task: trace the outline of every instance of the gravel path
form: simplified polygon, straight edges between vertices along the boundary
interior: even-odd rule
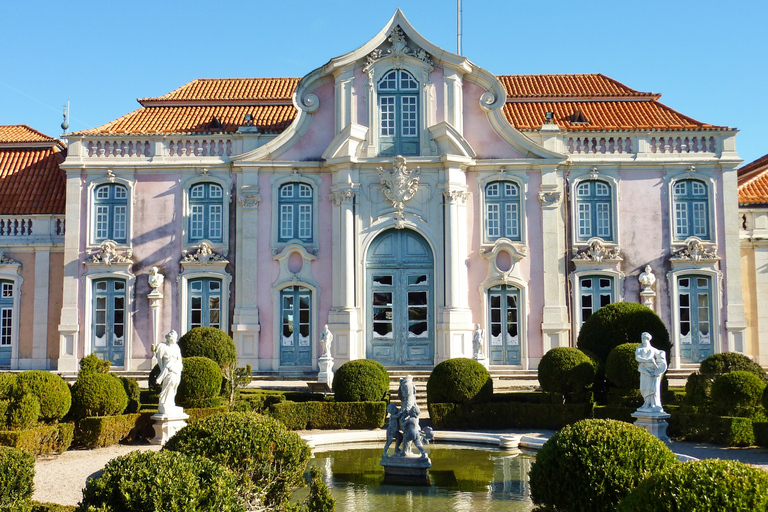
[[[109,447],[91,450],[69,450],[60,455],[37,458],[35,466],[34,490],[33,499],[42,502],[50,502],[65,505],[76,505],[82,500],[82,490],[88,477],[97,476],[109,460],[136,450],[159,450],[160,446],[145,444],[141,445],[114,445]]]

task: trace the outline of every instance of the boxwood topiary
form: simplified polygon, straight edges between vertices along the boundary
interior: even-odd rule
[[[379,401],[386,400],[390,383],[388,371],[379,363],[373,360],[365,359],[347,361],[336,371],[332,386],[336,402]]]
[[[587,355],[574,347],[557,347],[550,350],[542,357],[538,369],[538,379],[543,391],[568,395],[574,395],[592,386],[596,373],[596,363]]]
[[[687,377],[685,389],[685,403],[696,406],[701,406],[709,403],[711,396],[711,391],[713,382],[712,379],[698,372],[694,372]]]
[[[11,391],[16,381],[16,375],[8,372],[0,372],[0,399],[2,399],[10,397]]]
[[[272,418],[255,414],[231,412],[208,417],[186,426],[166,443],[164,450],[204,456],[232,470],[237,475],[239,493],[250,501],[257,500],[254,504],[268,507],[281,505],[289,498],[291,490],[303,484],[303,473],[311,456],[310,448],[296,433],[288,431],[282,423]]]
[[[191,511],[242,512],[246,510],[236,491],[236,477],[231,471],[206,458],[163,450],[159,452],[149,451],[135,451],[108,461],[100,476],[89,479],[83,492],[83,499],[76,510],[82,512],[103,510],[126,512],[186,512]]]
[[[717,378],[712,386],[711,396],[713,404],[718,411],[727,414],[734,411],[739,408],[748,407],[753,407],[760,404],[766,385],[761,379],[752,372],[739,370],[724,374]]]
[[[176,398],[177,404],[187,407],[195,407],[206,406],[212,398],[217,397],[221,389],[222,379],[223,379],[221,369],[215,361],[206,357],[185,357],[183,361],[183,368]]]
[[[626,343],[613,348],[610,352],[606,361],[605,370],[606,378],[617,387],[628,389],[638,389],[640,384],[640,379],[638,369],[638,364],[635,358],[635,351],[640,344],[638,343]]]
[[[178,341],[179,346],[183,357],[206,357],[214,361],[221,367],[228,363],[234,362],[237,358],[235,344],[231,337],[225,332],[219,329],[212,327],[196,327],[184,334]]]
[[[622,501],[618,511],[623,512],[654,512],[662,510],[674,510],[694,512],[749,511],[768,510],[768,472],[737,461],[708,459],[670,466],[652,475],[638,486]]]
[[[548,510],[555,509],[561,512],[605,512],[614,511],[623,498],[635,487],[650,475],[660,470],[677,464],[676,456],[663,442],[641,428],[621,421],[588,419],[567,426],[550,438],[536,455],[536,460],[529,473],[531,494],[534,503]]]
[[[587,319],[580,330],[577,342],[577,348],[592,352],[605,363],[610,352],[614,347],[626,343],[639,343],[641,334],[648,331],[652,336],[651,344],[656,348],[665,351],[669,361],[669,352],[672,346],[669,340],[669,334],[661,318],[654,312],[642,304],[627,302],[620,302],[607,305],[601,308]]]
[[[33,487],[35,460],[34,456],[24,451],[14,448],[0,446],[0,511],[24,512],[31,510],[31,500],[33,492]]]
[[[71,398],[70,389],[66,382],[59,376],[48,371],[36,370],[30,370],[18,374],[16,378],[15,392],[21,395],[32,392],[37,398],[40,405],[40,419],[44,421],[57,421],[63,418],[71,408]]]
[[[72,414],[76,419],[95,416],[108,416],[122,413],[128,405],[128,397],[120,380],[113,375],[102,373],[88,373],[79,376],[72,388]]]
[[[463,358],[454,358],[439,363],[433,370],[427,382],[427,403],[466,403],[471,402],[480,403],[490,401],[493,394],[493,381],[489,372],[483,365],[473,359]]]
[[[119,376],[120,380],[127,395],[128,399],[128,404],[125,410],[126,413],[134,413],[138,411],[140,406],[140,387],[138,382],[136,379],[127,377]]]
[[[81,358],[79,365],[80,367],[78,375],[85,373],[109,373],[112,363],[111,361],[101,359],[95,354],[91,354]]]
[[[40,403],[36,396],[30,393],[25,393],[10,403],[7,412],[7,423],[10,428],[19,430],[28,429],[36,425],[40,414]]]
[[[703,375],[708,377],[713,381],[721,375],[735,371],[747,371],[752,373],[759,377],[763,382],[768,382],[768,374],[759,364],[743,354],[732,352],[712,354],[701,362],[699,371]]]

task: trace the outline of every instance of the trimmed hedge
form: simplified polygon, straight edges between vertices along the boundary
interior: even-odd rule
[[[724,415],[729,415],[740,408],[753,407],[760,404],[766,385],[759,377],[748,371],[738,370],[718,376],[712,386],[711,395],[714,410]]]
[[[34,501],[32,501],[32,507],[30,512],[75,512],[76,508],[75,506],[60,505],[53,503],[45,503]]]
[[[654,512],[662,510],[675,510],[697,512],[746,511],[768,510],[768,472],[736,461],[710,459],[690,462],[672,466],[652,475],[633,490],[621,503],[618,512]]]
[[[593,411],[593,419],[609,419],[621,421],[631,424],[635,422],[635,418],[630,415],[636,411],[637,407],[626,407],[615,405],[609,405],[605,406],[596,406]]]
[[[134,413],[138,411],[140,407],[140,387],[137,379],[120,376],[121,382],[128,398],[128,404],[125,410],[126,413]]]
[[[477,361],[467,358],[453,358],[439,363],[433,370],[427,382],[427,403],[481,403],[488,402],[493,393],[493,381],[487,369]]]
[[[0,399],[6,398],[10,397],[11,391],[16,381],[16,375],[12,373],[6,372],[0,372]]]
[[[640,381],[640,375],[638,369],[638,363],[635,358],[635,352],[640,343],[626,343],[615,347],[610,352],[606,360],[605,373],[607,379],[616,386],[620,388],[631,389],[639,389]]]
[[[233,471],[237,477],[238,493],[249,502],[256,499],[264,506],[278,508],[288,501],[292,489],[303,485],[303,474],[311,455],[310,447],[295,433],[288,431],[282,423],[270,417],[245,413],[226,413],[212,416],[184,427],[166,443],[163,452],[167,451],[205,457]]]
[[[593,359],[578,349],[571,347],[557,347],[548,351],[541,359],[538,369],[538,379],[543,391],[548,392],[560,393],[569,397],[582,392],[593,384],[597,369]]]
[[[206,512],[245,512],[245,507],[236,492],[236,477],[230,470],[203,457],[193,456],[163,450],[159,452],[150,451],[142,452],[136,451],[110,460],[99,477],[89,479],[83,492],[83,499],[76,510],[82,512],[93,510],[103,510],[127,512],[187,512],[191,511]]]
[[[223,378],[221,369],[215,361],[207,357],[195,357],[183,357],[183,367],[176,397],[176,404],[185,407],[205,407],[210,405],[210,399],[217,397],[220,392]]]
[[[203,419],[217,414],[221,414],[229,412],[229,408],[226,406],[218,406],[214,407],[210,407],[192,408],[184,409],[184,413],[190,417],[186,420],[188,424],[194,423]]]
[[[91,449],[114,445],[127,438],[146,437],[150,438],[154,436],[154,431],[152,427],[153,420],[151,418],[152,413],[134,413],[122,415],[84,418],[79,421],[75,433],[75,444]]]
[[[768,382],[768,375],[765,371],[759,364],[743,354],[732,352],[714,353],[702,361],[700,365],[700,373],[708,377],[713,380],[722,375],[735,371],[747,371],[756,375],[764,382]]]
[[[749,446],[755,444],[755,438],[752,419],[740,417],[717,416],[703,413],[685,413],[677,411],[670,411],[671,417],[667,420],[669,425],[667,433],[671,437],[682,440],[711,443],[723,446]]]
[[[753,421],[752,426],[756,445],[765,447],[768,446],[768,422],[759,422]]]
[[[359,359],[346,362],[335,373],[332,386],[336,402],[362,402],[386,400],[389,390],[390,382],[388,373],[384,366],[373,360]]]
[[[184,334],[178,341],[179,347],[184,358],[195,357],[206,357],[216,362],[221,367],[228,363],[236,361],[237,357],[235,344],[231,337],[225,332],[219,329],[212,327],[196,327]]]
[[[11,447],[23,450],[33,455],[44,455],[59,454],[65,452],[72,444],[74,432],[74,423],[60,423],[53,425],[40,425],[36,427],[24,430],[0,431],[0,445]]]
[[[72,388],[72,414],[76,419],[97,416],[111,416],[122,413],[128,405],[128,397],[120,380],[113,375],[101,373],[87,373],[79,376]]]
[[[17,375],[13,393],[20,395],[30,393],[36,396],[40,405],[40,419],[47,422],[58,421],[62,419],[71,408],[71,399],[70,388],[60,376],[50,372],[41,370],[28,370]]]
[[[385,421],[387,403],[382,401],[376,402],[307,402],[303,403],[285,401],[271,405],[269,411],[270,416],[284,423],[289,430],[326,429],[374,429],[382,427]]]
[[[564,404],[558,404],[505,402],[503,403],[472,403],[462,404],[440,403],[428,405],[430,418],[435,428],[446,430],[479,429],[540,428],[557,430],[569,424],[592,417],[594,403]]]
[[[28,511],[31,507],[31,500],[34,486],[35,460],[32,455],[16,448],[0,447],[0,486],[0,511],[6,512]]]
[[[676,456],[664,443],[640,427],[613,420],[585,420],[565,427],[549,439],[538,453],[529,474],[532,501],[546,509],[556,509],[561,512],[612,512],[626,495],[643,480],[657,471],[677,464]]]
[[[713,381],[710,377],[703,375],[698,372],[694,372],[687,377],[685,389],[685,403],[696,406],[706,405],[710,402],[711,396],[711,392]]]

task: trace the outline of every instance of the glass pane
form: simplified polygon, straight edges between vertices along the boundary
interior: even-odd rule
[[[393,283],[393,277],[390,275],[373,275],[372,281],[374,285],[387,286],[391,286]]]
[[[408,292],[408,306],[419,305],[427,305],[427,292]]]
[[[392,318],[392,309],[388,307],[373,307],[373,317],[374,321],[378,321],[391,320]]]
[[[692,194],[697,196],[706,195],[706,186],[701,182],[697,181],[693,181],[691,182],[692,186]]]
[[[193,199],[200,199],[204,197],[204,186],[203,184],[199,184],[192,187],[190,191],[190,198]]]
[[[583,182],[578,185],[577,190],[577,196],[589,196],[590,194],[590,183],[588,182]]]
[[[697,278],[697,286],[700,288],[708,288],[709,284],[709,280],[706,278]]]
[[[373,305],[383,305],[392,306],[392,293],[384,292],[375,292],[373,295]]]
[[[688,288],[690,285],[689,279],[687,278],[680,278],[678,282],[680,288]]]
[[[595,185],[595,192],[597,196],[606,196],[610,195],[610,189],[608,185],[606,183],[602,182],[596,182]]]
[[[592,278],[586,278],[581,280],[581,288],[584,289],[591,289],[592,287]]]
[[[202,311],[198,309],[199,310],[193,310],[191,314],[191,323],[192,327],[198,327],[202,326]]]
[[[421,338],[428,337],[428,333],[427,322],[419,322],[413,324],[409,326],[409,338]]]
[[[611,303],[611,295],[609,294],[601,294],[600,297],[600,307],[606,306],[607,305]]]
[[[210,280],[209,283],[209,290],[212,291],[219,291],[221,287],[221,282],[217,280]]]
[[[418,89],[418,84],[411,74],[405,71],[400,71],[400,88],[403,90],[411,90]]]
[[[379,90],[397,90],[397,71],[394,70],[387,73],[382,79],[379,83]]]
[[[293,184],[286,184],[281,187],[280,192],[280,197],[283,198],[292,198],[293,196]]]
[[[421,275],[409,275],[408,278],[408,285],[428,284],[427,283],[427,275],[423,274]]]
[[[203,283],[200,279],[196,281],[191,281],[190,283],[190,287],[191,291],[196,292],[200,292],[202,291]]]
[[[224,197],[223,196],[223,191],[221,187],[217,185],[211,183],[210,188],[210,198],[216,199]]]
[[[104,200],[109,198],[109,185],[105,185],[98,187],[96,190],[96,199]]]
[[[685,181],[680,181],[675,184],[674,189],[674,195],[678,196],[681,195],[687,195],[687,182]]]
[[[302,198],[311,198],[312,196],[312,188],[309,186],[304,184],[300,184],[299,187],[299,197]]]
[[[499,184],[497,181],[496,183],[492,183],[486,186],[486,196],[489,197],[498,197],[499,195]]]
[[[391,336],[392,330],[392,324],[389,322],[374,322],[373,331],[377,337],[388,338],[393,337]]]
[[[195,296],[191,298],[192,309],[198,309],[198,310],[202,308],[202,297],[198,296]]]
[[[505,184],[505,192],[506,196],[511,197],[516,197],[518,196],[518,192],[519,190],[516,184],[507,182]]]
[[[113,281],[114,285],[114,290],[117,291],[123,291],[125,288],[125,282],[123,281],[118,281]]]

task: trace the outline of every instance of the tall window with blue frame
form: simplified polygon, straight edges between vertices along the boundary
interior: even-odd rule
[[[126,283],[123,279],[115,278],[93,280],[92,306],[91,343],[91,352],[104,360],[110,361],[116,366],[124,366],[125,348],[126,293]]]
[[[192,329],[196,327],[210,327],[221,328],[222,281],[217,278],[197,278],[188,280],[188,329]]]
[[[217,243],[223,242],[223,190],[220,185],[213,183],[199,183],[192,186],[189,191],[189,242],[207,240]]]
[[[690,236],[694,236],[704,239],[710,239],[709,216],[709,203],[707,186],[703,181],[694,179],[687,179],[674,182],[674,236],[676,240],[684,240]]]
[[[281,320],[280,335],[280,366],[310,366],[312,362],[311,352],[312,348],[311,323],[312,315],[312,298],[310,289],[299,286],[294,286],[282,290],[280,296],[280,315]]]
[[[587,180],[579,183],[576,188],[576,205],[578,225],[577,230],[577,238],[578,242],[584,242],[594,237],[598,237],[606,241],[613,241],[613,211],[611,186],[607,182],[599,180]]]
[[[485,215],[486,237],[487,241],[493,241],[504,238],[514,241],[521,241],[520,212],[520,188],[516,183],[508,181],[494,181],[485,186]]]
[[[520,308],[520,289],[510,285],[498,285],[489,289],[487,293],[489,321],[489,349],[490,363],[498,365],[519,365],[521,361]]]
[[[11,362],[14,331],[14,282],[3,280],[0,283],[0,367],[9,367]]]
[[[580,303],[581,312],[580,317],[582,324],[594,313],[603,306],[610,304],[614,301],[614,281],[612,277],[599,275],[593,276],[588,275],[579,277]]]
[[[279,223],[279,242],[285,242],[297,238],[303,242],[313,242],[313,188],[307,184],[298,182],[285,184],[280,187],[278,193]]]
[[[712,281],[710,277],[703,275],[686,275],[677,277],[678,291],[678,302],[680,355],[682,363],[699,363],[713,353],[711,336],[712,322]]]
[[[419,154],[419,84],[409,72],[402,70],[393,70],[386,73],[378,83],[377,88],[379,115],[379,156],[391,156],[398,155],[411,156]]]
[[[128,191],[125,186],[118,184],[104,184],[95,188],[93,197],[94,211],[94,223],[93,238],[95,242],[102,242],[106,240],[111,240],[117,243],[126,243],[128,226]]]

